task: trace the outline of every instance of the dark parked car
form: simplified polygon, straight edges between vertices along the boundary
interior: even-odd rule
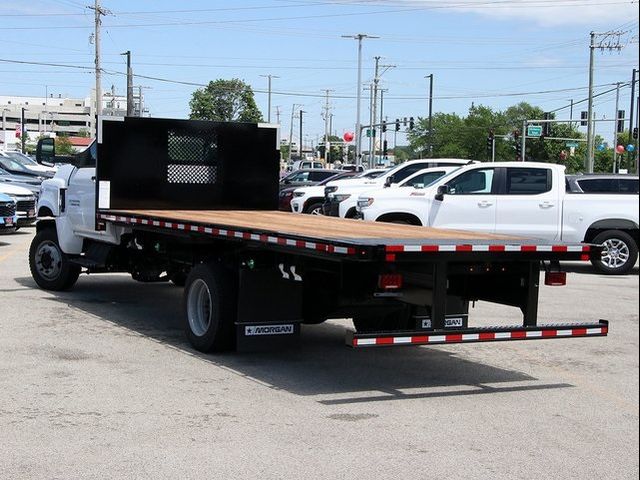
[[[298,188],[306,185],[299,185],[299,184],[290,186],[288,185],[283,186],[281,182],[281,186],[279,196],[279,210],[290,212],[291,210],[290,202],[293,197],[293,192]],[[327,171],[333,174],[316,183],[315,184],[319,186],[323,185],[330,181],[351,177],[355,176],[358,173],[349,171],[329,170],[321,170],[325,172]],[[317,172],[319,170],[313,170],[313,172]],[[315,183],[310,183],[309,185],[314,185]]]
[[[303,186],[314,185],[338,173],[336,170],[328,169],[299,169],[301,170],[296,170],[287,175],[280,180],[280,188],[293,187],[299,187]]]
[[[639,175],[617,174],[587,174],[585,175],[567,175],[566,178],[567,191],[573,193],[632,194],[639,194]]]

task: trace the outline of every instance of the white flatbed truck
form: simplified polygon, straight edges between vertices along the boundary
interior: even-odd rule
[[[608,322],[537,325],[537,308],[541,266],[545,271],[545,284],[564,285],[567,276],[559,270],[559,260],[589,260],[592,246],[582,244],[548,243],[514,237],[316,216],[303,216],[277,211],[279,159],[277,129],[272,125],[133,118],[100,118],[97,145],[44,184],[38,205],[39,219],[29,258],[33,278],[43,289],[60,290],[72,288],[81,273],[127,272],[141,282],[170,281],[183,286],[184,331],[193,347],[200,351],[272,349],[297,341],[301,324],[317,324],[331,318],[353,318],[354,330],[347,330],[346,343],[352,347],[437,344],[601,336],[608,334]],[[469,325],[469,302],[479,300],[519,307],[521,314],[514,325],[501,320],[502,326],[475,328]],[[55,154],[51,140],[42,139],[37,152],[42,157]]]

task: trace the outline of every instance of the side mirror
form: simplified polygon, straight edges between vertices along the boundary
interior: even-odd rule
[[[55,138],[45,137],[39,140],[37,144],[36,151],[36,159],[37,163],[45,165],[53,165],[55,157]]]
[[[444,195],[446,194],[450,194],[450,187],[447,185],[440,185],[437,189],[436,196],[435,194],[435,199],[439,201],[443,201],[444,199]]]
[[[393,175],[391,175],[386,178],[384,185],[385,188],[390,187],[394,180]]]

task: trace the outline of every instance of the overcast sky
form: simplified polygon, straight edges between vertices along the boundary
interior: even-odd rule
[[[638,67],[638,2],[611,0],[389,0],[372,1],[344,0],[200,0],[166,1],[102,0],[102,7],[112,12],[102,20],[103,91],[114,87],[121,94],[126,88],[124,51],[131,50],[136,85],[142,85],[151,115],[158,117],[186,118],[189,112],[188,103],[194,89],[214,79],[241,78],[255,89],[257,103],[267,118],[267,77],[272,76],[272,122],[280,115],[283,137],[288,138],[292,106],[304,109],[304,135],[315,142],[324,132],[323,110],[325,90],[329,88],[333,131],[339,135],[354,130],[357,68],[357,42],[340,36],[363,33],[380,37],[363,41],[363,83],[368,84],[373,76],[374,57],[380,55],[382,68],[381,85],[385,91],[384,112],[390,119],[427,116],[428,74],[434,74],[434,111],[465,114],[472,102],[500,109],[525,100],[546,110],[559,109],[587,98],[589,33],[621,30],[621,52],[596,52],[595,93],[611,90],[616,81],[628,83],[621,89],[620,108],[629,111],[631,70]],[[0,60],[0,80],[0,95],[45,96],[45,92],[86,98],[94,86],[92,33],[94,29],[92,3],[73,0],[32,0],[19,2],[3,1],[0,5]],[[599,118],[614,116],[615,91],[598,97],[594,107]],[[368,93],[363,91],[362,119],[368,123]],[[574,108],[574,117],[587,108],[584,102]],[[558,118],[569,118],[569,108],[558,111]],[[613,125],[598,130],[613,137]]]

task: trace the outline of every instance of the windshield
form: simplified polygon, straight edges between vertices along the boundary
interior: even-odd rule
[[[318,183],[317,185],[320,186],[326,185],[328,182],[345,178],[353,177],[354,176],[353,172],[341,172],[325,179]]]
[[[11,158],[3,156],[0,156],[0,166],[5,169],[11,171],[16,171],[28,173],[33,173],[28,169],[21,163]]]
[[[383,170],[368,171],[358,175],[359,178],[370,178],[368,179],[378,178],[390,170],[388,169],[381,169]]]
[[[24,165],[36,166],[39,164],[32,159],[26,155],[23,154],[19,152],[5,152],[7,156]]]

